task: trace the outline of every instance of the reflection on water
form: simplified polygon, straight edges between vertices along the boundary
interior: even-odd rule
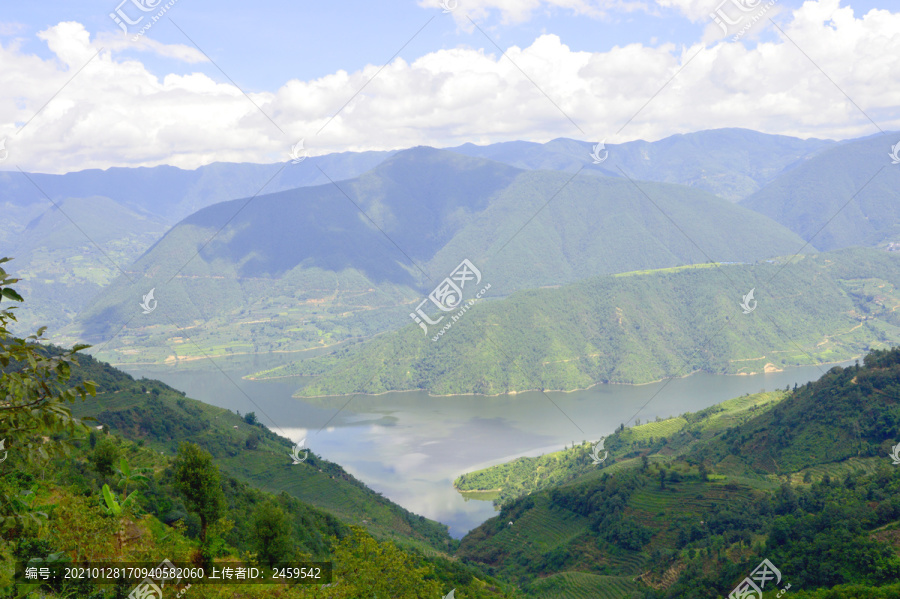
[[[703,374],[641,386],[603,385],[573,393],[528,392],[512,396],[488,397],[475,396],[431,397],[422,392],[389,393],[384,395],[303,400],[290,397],[302,382],[285,378],[274,383],[240,379],[245,374],[289,360],[290,356],[257,356],[251,361],[217,362],[223,371],[156,367],[128,368],[131,375],[157,378],[201,401],[243,413],[254,411],[264,424],[294,441],[307,437],[307,445],[316,453],[339,464],[373,489],[415,513],[446,523],[457,539],[495,513],[491,501],[468,501],[477,495],[462,496],[453,489],[452,482],[459,474],[523,456],[535,456],[583,441],[595,441],[628,420],[647,403],[637,416],[642,422],[695,411],[739,395],[804,383],[819,378],[828,367],[800,367],[783,372],[746,376],[727,376]]]

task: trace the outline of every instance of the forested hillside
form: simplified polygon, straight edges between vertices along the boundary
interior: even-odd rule
[[[477,393],[486,395],[534,389],[571,391],[603,382],[644,383],[697,371],[726,374],[760,373],[798,365],[845,361],[900,340],[900,255],[876,250],[854,249],[757,264],[711,264],[594,278],[560,288],[523,291],[501,301],[479,301],[436,342],[437,325],[428,336],[413,324],[395,333],[256,375],[262,376],[302,375],[316,377],[298,392],[301,396],[376,393],[392,390],[423,389],[435,395]],[[741,310],[741,297],[754,288],[757,308],[747,315]]]

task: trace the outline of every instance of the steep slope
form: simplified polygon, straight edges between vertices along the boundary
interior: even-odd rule
[[[78,383],[85,379],[98,383],[97,397],[73,404],[72,411],[78,417],[91,416],[117,434],[173,456],[182,440],[193,442],[210,452],[221,469],[238,479],[258,488],[275,493],[285,492],[311,505],[326,510],[346,523],[362,526],[379,538],[389,538],[406,545],[444,550],[451,541],[446,526],[417,516],[371,490],[341,467],[310,452],[302,464],[294,465],[290,456],[293,442],[225,409],[214,407],[190,398],[159,381],[147,379],[136,380],[130,375],[85,355],[73,370],[72,383]]]
[[[335,184],[305,188],[218,204],[197,212],[174,228],[131,267],[133,284],[119,279],[82,313],[64,341],[81,338],[104,342],[129,322],[157,336],[141,342],[141,347],[156,346],[154,361],[177,355],[167,340],[177,336],[173,327],[203,327],[190,334],[212,352],[227,348],[303,349],[367,336],[406,324],[413,303],[466,258],[482,269],[495,298],[520,289],[563,284],[599,274],[665,267],[705,260],[752,261],[797,251],[803,241],[768,219],[705,192],[678,186],[541,171],[523,171],[498,163],[429,148],[416,148],[399,153],[365,175]],[[151,288],[165,310],[135,319],[136,305]],[[267,323],[269,336],[255,335],[251,329],[219,326],[233,321]],[[127,329],[119,344],[132,339]],[[128,348],[113,345],[107,351]]]
[[[765,215],[787,227],[821,250],[826,250],[856,245],[873,246],[890,241],[900,241],[900,168],[890,159],[891,146],[900,139],[900,132],[866,138],[833,147],[810,159],[791,171],[780,176],[761,190],[741,201],[741,205]]]
[[[752,265],[707,265],[590,279],[561,288],[524,291],[503,300],[478,302],[453,324],[449,318],[430,328],[427,336],[414,324],[396,332],[322,356],[280,367],[257,376],[305,375],[318,376],[298,392],[305,396],[383,392],[389,390],[424,389],[436,395],[468,393],[493,394],[534,389],[575,390],[601,382],[644,383],[696,371],[733,374],[764,372],[802,364],[848,360],[886,342],[900,342],[900,293],[900,257],[887,251],[857,250],[806,256],[801,262],[785,266],[785,261]],[[740,300],[749,289],[754,289],[759,307],[749,314],[741,313]],[[440,337],[438,331],[449,322],[451,326]]]

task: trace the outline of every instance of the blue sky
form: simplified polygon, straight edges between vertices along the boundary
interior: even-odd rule
[[[38,170],[126,164],[172,164],[191,167],[214,160],[273,161],[287,142],[309,137],[405,43],[399,62],[375,79],[316,144],[307,142],[313,153],[333,151],[528,139],[541,142],[560,136],[621,141],[724,126],[738,126],[791,135],[842,138],[878,132],[843,94],[884,121],[879,126],[897,129],[898,71],[882,63],[888,47],[894,57],[900,40],[897,2],[870,0],[780,0],[753,33],[737,43],[715,38],[709,14],[720,0],[567,0],[525,0],[460,0],[456,11],[445,15],[437,4],[352,2],[180,0],[145,35],[154,45],[127,43],[109,15],[121,0],[48,1],[7,5],[0,20],[0,43],[3,47],[0,80],[0,136],[15,134],[21,162]],[[106,49],[25,131],[19,128],[101,47]],[[269,130],[250,101],[225,102],[231,78],[279,125],[280,131]],[[207,110],[221,111],[222,119],[196,126],[197,115],[181,109],[187,93],[201,110],[204,96],[215,96]],[[498,49],[466,20],[468,13],[499,47],[523,49],[514,68],[498,59]],[[189,148],[169,126],[180,117],[189,121],[180,131],[193,130]],[[111,140],[102,107],[120,116],[115,125],[122,139]],[[652,96],[654,102],[616,139],[609,139]],[[131,110],[142,110],[141,125],[121,123]],[[224,71],[225,75],[193,49],[185,34]],[[826,23],[836,11],[842,15],[834,35]],[[765,21],[770,15],[790,37],[791,42]],[[809,106],[821,106],[822,119],[811,116]],[[495,110],[499,119],[483,119],[482,111]],[[656,99],[661,87],[678,72],[672,84]],[[59,140],[71,137],[74,147],[62,148]],[[690,56],[702,49],[702,56],[687,67]],[[106,144],[84,141],[103,134]],[[129,0],[122,9],[137,16]],[[581,125],[577,131],[561,112]],[[231,140],[227,131],[243,130]],[[711,104],[695,114],[702,101]]]
[[[383,64],[427,22],[427,26],[399,55],[409,62],[431,51],[463,45],[495,51],[478,31],[464,32],[449,15],[443,14],[435,1],[435,8],[423,7],[414,2],[307,2],[268,0],[262,10],[258,4],[241,0],[179,0],[167,14],[230,76],[248,90],[275,89],[290,78],[311,79],[340,70],[356,70],[368,64]],[[614,14],[604,19],[586,18],[555,6],[537,11],[529,21],[502,25],[498,10],[479,23],[502,48],[510,45],[527,46],[542,33],[556,33],[572,50],[605,51],[614,46],[638,42],[652,46],[664,40],[686,45],[698,39],[706,23],[693,23],[674,9],[657,8],[659,14],[640,12]],[[86,0],[76,3],[60,0],[35,3],[19,3],[4,8],[3,22],[24,25],[13,37],[24,39],[23,50],[48,59],[53,55],[34,34],[61,21],[78,21],[92,32],[117,32],[117,27],[108,14],[119,3],[114,0]],[[187,43],[184,35],[164,19],[146,35],[166,44]],[[159,76],[169,72],[189,73],[193,68],[178,61],[155,58],[143,62]],[[210,67],[207,74],[218,75],[216,68]]]

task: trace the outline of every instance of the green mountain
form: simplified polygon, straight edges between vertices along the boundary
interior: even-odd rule
[[[543,171],[522,171],[499,163],[428,148],[417,148],[398,153],[365,175],[333,185],[303,188],[210,206],[185,219],[129,268],[130,280],[119,278],[81,314],[60,342],[84,339],[103,343],[125,328],[113,344],[104,347],[105,357],[123,363],[140,347],[144,361],[175,360],[230,352],[299,351],[369,336],[404,325],[419,299],[466,257],[481,270],[494,298],[527,288],[565,284],[591,276],[651,268],[661,268],[707,260],[748,262],[797,251],[803,241],[766,218],[710,194],[685,187]],[[161,308],[149,315],[140,314],[137,303],[152,288]]]
[[[900,241],[900,171],[888,155],[899,134],[880,135],[842,144],[824,151],[774,180],[761,190],[741,201],[741,205],[765,215],[794,231],[818,249],[827,250],[852,246],[875,246],[890,241]]]
[[[19,323],[16,330],[31,331],[43,324],[55,329],[70,323],[80,308],[86,305],[125,268],[146,251],[166,229],[160,218],[139,213],[105,197],[98,197],[62,199],[31,221],[17,237],[10,251],[16,256],[16,268],[21,281],[18,286],[31,300],[18,311]]]
[[[480,564],[501,577],[516,579],[528,597],[574,597],[711,598],[726,596],[766,558],[781,574],[765,588],[767,598],[788,587],[792,597],[845,599],[860,597],[887,598],[900,594],[900,470],[891,466],[891,447],[900,437],[900,349],[871,352],[860,366],[830,369],[820,380],[792,390],[738,398],[696,413],[619,430],[604,441],[609,457],[597,466],[592,463],[590,443],[538,458],[523,459],[460,477],[457,487],[502,489],[512,491],[499,514],[464,537],[456,555],[465,562]]]
[[[858,249],[806,256],[789,264],[787,259],[749,265],[709,264],[592,278],[560,288],[523,291],[499,301],[477,302],[440,336],[438,323],[425,335],[413,324],[393,333],[254,375],[261,378],[294,375],[317,377],[297,393],[303,396],[376,393],[392,390],[424,389],[435,395],[474,393],[487,395],[535,389],[570,391],[602,382],[638,384],[699,371],[727,374],[747,374],[779,370],[790,366],[844,361],[900,340],[900,294],[900,256],[879,250]],[[754,288],[757,308],[749,314],[742,313],[741,298]]]

